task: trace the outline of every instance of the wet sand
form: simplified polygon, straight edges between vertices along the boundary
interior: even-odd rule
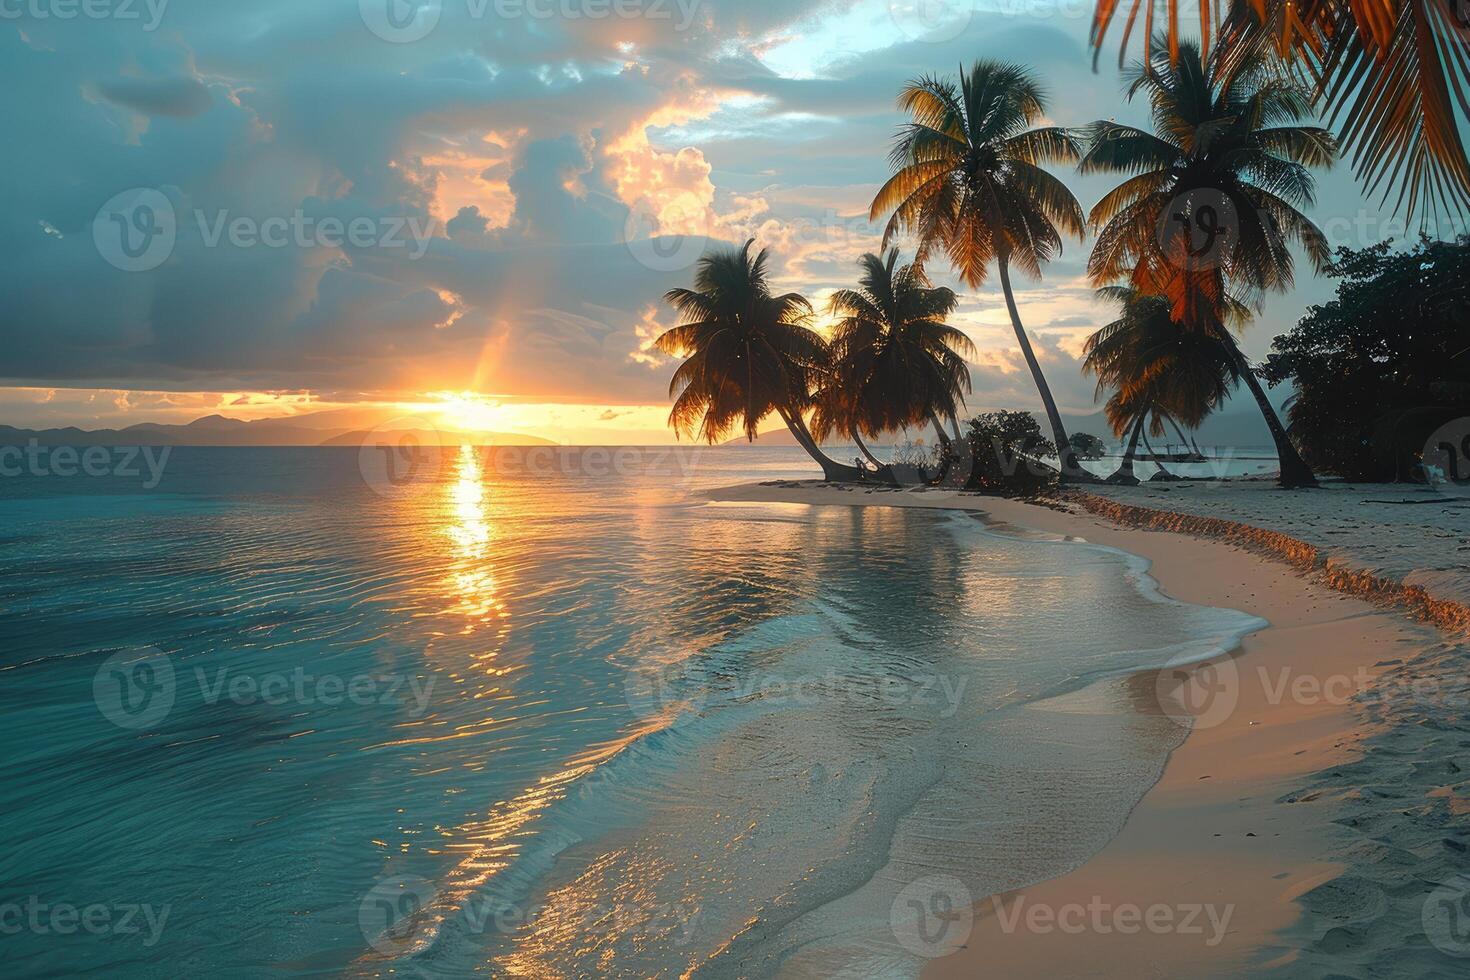
[[[1459,947],[1412,937],[1415,913],[1457,870],[1463,853],[1442,845],[1415,880],[1385,881],[1364,890],[1361,861],[1391,860],[1366,851],[1348,816],[1373,799],[1362,784],[1393,780],[1394,755],[1373,751],[1390,720],[1372,718],[1357,699],[1446,640],[1442,633],[1410,619],[1406,612],[1345,594],[1290,563],[1269,560],[1238,545],[1184,534],[1122,527],[1094,514],[948,491],[884,491],[784,483],[717,490],[716,499],[830,504],[960,508],[982,511],[988,519],[1116,547],[1148,559],[1164,592],[1188,602],[1239,609],[1270,621],[1228,658],[1134,679],[1153,694],[1156,705],[1192,730],[1115,839],[1076,871],[1014,892],[978,900],[969,937],[953,952],[930,961],[925,977],[1223,977],[1277,969],[1284,975],[1320,975],[1324,965],[1401,963],[1405,976],[1452,968]],[[1430,774],[1415,789],[1436,794],[1442,811],[1463,807],[1451,843],[1466,829],[1465,785]],[[1375,910],[1382,928],[1356,930],[1351,938],[1381,947],[1338,952],[1342,930]],[[1402,800],[1383,795],[1378,809],[1401,806]],[[1344,766],[1354,766],[1358,784],[1339,777]]]

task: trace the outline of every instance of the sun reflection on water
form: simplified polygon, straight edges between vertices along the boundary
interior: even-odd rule
[[[496,580],[491,570],[490,556],[492,535],[492,523],[488,514],[483,466],[473,446],[460,446],[452,478],[447,487],[451,519],[446,532],[452,544],[456,561],[450,580],[455,602],[450,611],[468,618],[463,632],[472,633],[477,624],[501,614]]]

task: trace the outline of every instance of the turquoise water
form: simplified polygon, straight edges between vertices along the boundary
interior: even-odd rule
[[[1144,703],[1130,672],[1227,647],[1259,622],[1237,613],[1178,604],[1157,594],[1137,560],[1109,549],[1018,534],[968,516],[897,509],[711,504],[701,488],[812,472],[798,449],[714,451],[676,456],[561,453],[539,461],[483,450],[448,450],[404,471],[353,449],[176,449],[155,489],[125,476],[0,480],[0,681],[12,738],[0,777],[10,819],[0,862],[0,926],[10,975],[205,976],[912,976],[926,955],[892,918],[916,882],[942,872],[973,899],[1066,870],[1103,845],[1153,779],[1182,730]]]

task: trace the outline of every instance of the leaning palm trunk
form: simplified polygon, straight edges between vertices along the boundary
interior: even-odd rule
[[[860,451],[875,467],[882,468],[885,464],[872,453],[862,440],[856,428],[851,430],[851,435],[855,444]]]
[[[1170,473],[1164,464],[1164,460],[1162,456],[1168,454],[1160,454],[1152,445],[1145,427],[1145,429],[1142,434],[1142,441],[1150,456],[1153,457],[1152,461],[1157,469],[1156,476],[1168,479],[1174,479],[1173,474]]]
[[[946,452],[951,451],[951,440],[945,431],[941,421],[935,413],[931,410],[928,414],[928,419],[935,431],[940,444]]]
[[[1227,331],[1219,330],[1220,335],[1224,338],[1226,348],[1260,409],[1272,437],[1280,464],[1279,485],[1284,488],[1309,488],[1319,486],[1312,471],[1298,453],[1254,372],[1241,351]]]
[[[1107,480],[1108,483],[1115,484],[1135,485],[1139,482],[1134,474],[1134,460],[1147,413],[1143,413],[1134,424],[1129,443],[1119,467]]]
[[[1054,399],[1026,333],[1014,298],[1008,270],[1008,258],[1002,251],[997,258],[997,266],[1002,289],[1015,334],[1042,401],[1057,449],[1062,481],[1066,482],[1078,479],[1082,474]]]
[[[827,456],[818,445],[807,428],[799,412],[786,409],[778,409],[779,414],[799,444],[822,468],[825,480],[829,482],[851,482],[861,479],[861,473],[857,467],[839,463]]]

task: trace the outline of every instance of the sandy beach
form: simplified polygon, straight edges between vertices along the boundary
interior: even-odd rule
[[[1470,959],[1464,911],[1470,890],[1470,783],[1455,760],[1470,742],[1457,619],[1427,612],[1416,593],[1395,592],[1386,573],[1368,582],[1343,563],[1304,556],[1301,527],[1280,516],[1259,535],[1181,523],[1196,533],[1124,527],[1096,498],[1055,507],[939,490],[897,491],[784,482],[717,490],[715,499],[836,505],[960,508],[981,511],[987,520],[1108,545],[1144,557],[1164,592],[1183,601],[1239,609],[1269,621],[1230,655],[1208,663],[1133,678],[1149,703],[1191,731],[1112,843],[1071,873],[1012,892],[978,898],[969,935],[952,953],[931,960],[925,977],[1221,977],[1264,972],[1285,976],[1378,976],[1388,966],[1418,976],[1458,976]],[[1108,500],[1157,512],[1159,495],[1114,490]],[[1283,505],[1312,511],[1312,496],[1280,494]]]

